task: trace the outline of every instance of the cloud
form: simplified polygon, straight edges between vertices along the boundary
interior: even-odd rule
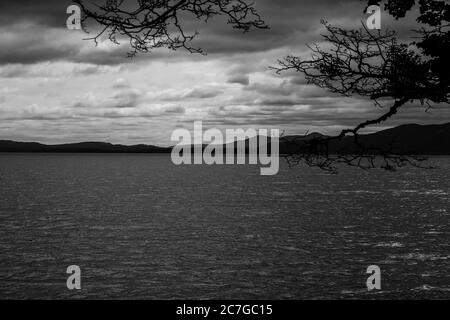
[[[56,27],[63,27],[67,18],[66,11],[67,7],[74,3],[70,0],[42,0],[38,1],[32,0],[23,0],[19,1],[9,0],[2,0],[0,3],[0,26],[7,26],[19,22],[32,22],[47,26]]]
[[[73,104],[72,107],[76,109],[130,109],[137,108],[142,101],[145,96],[146,95],[137,89],[127,88],[123,90],[118,92],[117,92],[110,96],[105,98],[97,96],[97,95],[91,92],[87,94],[79,101]]]
[[[0,65],[13,64],[20,64],[24,65],[45,62],[52,62],[59,61],[91,64],[100,65],[115,65],[132,62],[125,57],[128,50],[126,46],[115,45],[106,39],[101,39],[96,47],[92,41],[83,40],[87,35],[80,31],[70,31],[64,28],[58,28],[45,26],[31,22],[22,22],[2,27],[2,32],[0,32],[0,43],[2,43],[2,49],[0,52]],[[134,61],[141,61],[145,59],[145,56],[139,56]]]
[[[285,79],[281,84],[275,83],[262,83],[256,82],[244,88],[244,90],[251,91],[261,94],[277,96],[289,96],[296,92],[298,89],[291,84]]]
[[[222,94],[223,90],[216,86],[210,86],[206,85],[205,87],[198,87],[187,89],[187,88],[180,90],[174,89],[170,89],[157,92],[154,92],[150,94],[154,99],[158,99],[164,101],[181,101],[179,102],[190,100],[202,100],[215,98]]]
[[[118,78],[114,83],[112,87],[114,89],[119,89],[119,90],[123,89],[127,89],[131,88],[130,84],[126,82],[127,81],[122,78]]]
[[[370,118],[382,112],[370,102],[356,97],[345,98],[308,84],[301,73],[287,72],[279,75],[268,69],[280,58],[289,54],[310,56],[305,44],[321,40],[320,35],[323,30],[320,21],[323,17],[332,23],[359,28],[365,3],[359,0],[257,0],[254,4],[272,29],[257,30],[244,34],[229,27],[223,17],[213,19],[207,24],[185,19],[181,20],[187,32],[198,30],[200,34],[191,45],[203,47],[209,54],[204,56],[162,49],[130,59],[126,58],[128,47],[125,40],[120,47],[103,38],[96,47],[92,41],[85,41],[86,34],[79,31],[70,31],[65,28],[66,9],[72,2],[68,0],[1,0],[0,5],[0,42],[2,46],[0,53],[0,133],[1,137],[41,139],[48,141],[87,140],[99,140],[134,143],[138,141],[162,144],[169,139],[172,129],[201,119],[211,126],[272,126],[303,134],[308,129],[328,133]],[[448,108],[437,107],[431,115],[423,113],[423,108],[411,105],[388,124],[398,124],[404,122],[437,122],[450,121]],[[383,15],[384,27],[397,27],[405,35],[414,23],[410,17],[397,23]]]
[[[110,72],[116,72],[120,69],[116,67],[94,65],[94,64],[73,63],[61,62],[39,62],[41,63],[29,64],[9,64],[0,66],[0,78],[70,78],[84,76],[97,75]]]
[[[246,86],[248,86],[250,83],[250,79],[249,75],[243,74],[240,75],[238,74],[234,75],[233,75],[228,79],[228,83],[235,84],[240,84]]]
[[[180,106],[170,106],[166,108],[165,108],[164,112],[170,114],[182,114],[186,113],[186,109],[184,107]]]
[[[103,37],[100,41],[100,47],[95,47],[93,43],[81,40],[95,34],[95,28],[90,30],[91,34],[87,35],[79,31],[70,31],[65,28],[66,14],[66,8],[73,3],[67,0],[58,1],[54,0],[43,0],[38,2],[30,0],[16,1],[2,0],[0,7],[0,19],[3,31],[0,35],[0,39],[3,49],[0,54],[0,64],[11,63],[29,63],[60,60],[100,64],[117,64],[124,60],[126,53],[129,49],[126,39],[121,46],[115,46]],[[300,40],[304,43],[317,37],[319,29],[319,20],[331,14],[337,16],[348,15],[348,8],[352,8],[357,22],[360,17],[361,6],[356,0],[350,1],[303,1],[281,0],[273,1],[261,0],[254,4],[270,26],[270,30],[254,30],[250,33],[244,34],[228,26],[224,17],[216,17],[210,20],[208,24],[201,23],[191,18],[180,17],[180,23],[184,26],[186,33],[200,32],[191,45],[203,48],[212,55],[228,56],[236,54],[266,52],[277,48],[297,46],[296,41]],[[143,60],[166,59],[180,56],[171,51],[163,50],[156,50],[150,55],[140,55],[137,59]],[[184,58],[194,58],[188,54],[182,53]]]
[[[196,88],[192,89],[187,93],[183,96],[184,98],[201,99],[207,99],[216,97],[222,93],[221,89],[210,87],[212,88]]]
[[[0,119],[5,120],[11,121],[16,120],[22,121],[27,120],[36,120],[40,121],[45,120],[49,120],[56,121],[54,120],[73,119],[74,115],[69,110],[65,108],[55,107],[50,107],[37,104],[32,104],[15,111],[8,112],[4,112],[1,116],[0,114]]]

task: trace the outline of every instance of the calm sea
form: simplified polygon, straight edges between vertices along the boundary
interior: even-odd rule
[[[396,173],[380,171],[365,172],[357,169],[343,168],[339,175],[328,175],[311,168],[289,168],[284,164],[278,176],[261,177],[257,166],[192,166],[174,167],[167,155],[29,155],[0,154],[0,298],[60,298],[237,299],[414,298],[450,298],[450,158],[435,158],[431,161],[441,167],[435,170],[405,169]],[[66,289],[66,268],[70,265],[80,265],[82,272],[82,290],[74,292]],[[371,265],[379,265],[382,271],[382,291],[368,293],[366,268]]]

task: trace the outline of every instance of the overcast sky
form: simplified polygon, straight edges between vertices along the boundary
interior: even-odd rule
[[[381,113],[371,102],[354,98],[343,98],[306,84],[301,75],[292,73],[279,76],[268,68],[286,54],[307,54],[306,44],[320,40],[320,33],[324,31],[319,19],[324,18],[335,25],[358,28],[364,16],[365,4],[358,0],[257,0],[255,5],[271,29],[242,34],[228,26],[219,18],[208,24],[200,23],[191,26],[201,32],[194,44],[200,46],[208,52],[208,56],[194,55],[184,51],[176,52],[161,50],[131,60],[126,57],[127,45],[117,46],[104,39],[96,48],[92,42],[81,40],[87,36],[82,31],[70,31],[65,28],[66,10],[71,1],[59,0],[0,0],[0,139],[53,143],[87,141],[105,141],[114,143],[171,145],[170,136],[173,130],[180,127],[192,128],[194,120],[203,120],[209,127],[228,128],[238,127],[279,128],[290,134],[304,133],[308,130],[331,133]],[[385,128],[402,123],[442,123],[450,121],[450,113],[438,109],[429,114],[417,106],[408,106],[397,118],[386,123]],[[399,23],[383,14],[382,28],[390,27],[404,32],[415,27],[411,16]]]

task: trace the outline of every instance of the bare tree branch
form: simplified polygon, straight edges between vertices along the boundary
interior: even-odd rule
[[[334,172],[337,164],[341,163],[366,169],[379,167],[390,170],[407,165],[421,166],[422,158],[393,153],[392,150],[364,146],[359,139],[361,130],[373,125],[379,124],[391,118],[410,101],[416,100],[429,105],[433,103],[448,102],[448,91],[442,90],[442,83],[429,68],[428,61],[424,59],[407,45],[398,43],[395,33],[390,31],[372,33],[364,26],[359,30],[345,30],[323,22],[327,31],[322,37],[330,47],[326,51],[317,44],[309,46],[313,56],[308,60],[292,55],[278,61],[279,65],[273,69],[278,73],[292,70],[304,74],[307,82],[341,95],[366,97],[374,101],[376,105],[381,105],[380,101],[390,101],[390,107],[380,117],[362,122],[353,128],[344,130],[336,136],[305,139],[298,141],[288,141],[292,151],[287,158],[292,165],[301,162]],[[329,146],[349,136],[353,137],[354,147],[351,154],[332,154]]]
[[[257,12],[252,3],[241,0],[132,0],[128,1],[122,0],[100,0],[88,5],[85,0],[74,0],[80,7],[83,13],[82,21],[85,26],[90,19],[100,26],[100,31],[94,36],[87,39],[97,43],[100,37],[106,34],[112,42],[118,44],[123,37],[128,40],[131,49],[128,55],[132,57],[139,53],[146,53],[158,48],[167,48],[173,50],[182,48],[192,53],[205,53],[203,49],[194,47],[189,44],[196,37],[197,33],[192,31],[188,33],[185,23],[187,17],[206,22],[214,16],[224,16],[228,19],[227,23],[235,29],[247,32],[254,28],[267,29],[268,27]]]

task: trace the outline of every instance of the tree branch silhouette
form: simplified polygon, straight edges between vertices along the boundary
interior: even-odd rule
[[[225,16],[232,27],[243,32],[248,32],[253,28],[264,29],[268,28],[256,10],[252,3],[242,0],[135,0],[131,1],[119,0],[101,0],[89,4],[83,0],[73,0],[81,8],[83,15],[82,22],[85,27],[88,21],[93,21],[101,27],[97,34],[87,40],[93,40],[96,44],[101,36],[106,35],[113,43],[118,44],[122,38],[127,39],[131,48],[127,56],[133,57],[140,53],[147,53],[157,48],[167,48],[173,50],[184,49],[191,53],[205,54],[205,50],[189,45],[196,36],[198,32],[188,32],[185,24],[186,18],[207,22],[215,16]]]
[[[365,121],[350,129],[343,130],[339,135],[328,137],[304,137],[298,140],[287,139],[286,143],[290,146],[287,158],[292,165],[303,163],[332,172],[336,172],[336,165],[341,163],[366,169],[381,168],[392,170],[408,165],[427,167],[422,164],[425,158],[397,152],[391,145],[382,148],[367,146],[361,142],[360,131],[368,127],[384,122],[396,115],[398,111],[410,102],[418,101],[430,109],[433,104],[449,102],[449,91],[448,57],[450,53],[448,28],[450,6],[440,1],[425,1],[419,0],[421,15],[417,21],[426,25],[417,32],[420,41],[407,44],[399,43],[395,32],[387,30],[384,32],[368,30],[365,25],[359,30],[347,30],[333,26],[323,21],[327,33],[322,36],[328,48],[323,50],[318,44],[308,46],[312,53],[311,59],[306,59],[293,55],[288,56],[278,61],[278,66],[273,68],[278,73],[292,70],[304,74],[308,83],[345,96],[354,96],[365,97],[373,101],[378,106],[382,106],[381,102],[389,103],[387,110],[377,118]],[[415,4],[414,0],[401,1],[389,0],[386,7],[397,18],[403,17]],[[330,151],[331,146],[340,142],[352,136],[353,146],[351,154],[346,153],[336,154],[334,150]],[[368,5],[381,3],[371,0]]]

